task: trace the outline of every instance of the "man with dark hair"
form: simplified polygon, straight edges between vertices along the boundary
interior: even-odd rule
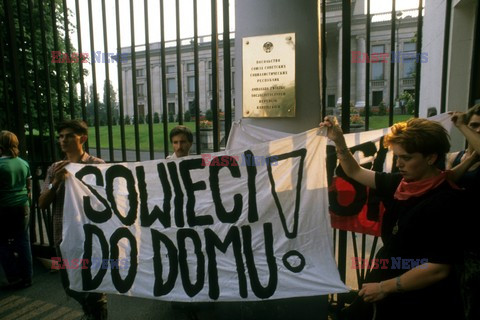
[[[57,126],[57,131],[59,134],[62,130],[66,129],[70,129],[76,134],[82,136],[88,136],[88,127],[85,121],[79,120],[66,120],[62,122]]]
[[[188,127],[182,125],[178,125],[170,131],[170,141],[173,147],[174,153],[166,158],[169,159],[177,159],[183,157],[188,156],[191,147],[193,143],[193,135],[191,131]],[[171,307],[175,313],[186,313],[189,318],[194,319],[198,319],[197,312],[198,305],[193,303],[171,301]]]
[[[173,159],[188,156],[191,147],[193,143],[193,135],[191,131],[188,127],[182,125],[178,125],[171,130],[170,135],[170,141],[172,144],[174,150],[173,154],[167,157],[167,159]]]
[[[104,163],[104,160],[91,156],[83,150],[83,146],[88,138],[88,128],[86,123],[81,120],[66,120],[61,123],[57,129],[60,148],[65,154],[65,159],[53,164],[48,168],[43,188],[39,198],[39,207],[44,209],[53,204],[53,217],[54,245],[57,250],[57,255],[62,256],[59,247],[62,240],[62,231],[63,209],[65,190],[65,181],[68,177],[68,173],[65,168],[69,163],[98,164]],[[79,302],[82,306],[86,319],[107,319],[107,306],[106,297],[105,293],[79,292],[74,291],[69,288],[69,282],[67,273],[65,269],[60,269],[62,283],[67,294]]]

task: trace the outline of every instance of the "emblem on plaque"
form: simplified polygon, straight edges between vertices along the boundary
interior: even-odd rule
[[[273,48],[273,44],[270,42],[266,42],[263,46],[263,48],[266,53],[270,53],[271,52]]]

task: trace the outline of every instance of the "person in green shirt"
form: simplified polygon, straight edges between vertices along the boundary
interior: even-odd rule
[[[18,139],[14,133],[7,131],[0,131],[0,218],[2,222],[0,225],[0,261],[9,283],[8,288],[23,288],[31,286],[33,273],[32,262],[32,258],[29,233],[29,205],[31,185],[31,175],[28,163],[24,160],[18,157],[19,151],[18,146],[19,144]],[[14,253],[18,254],[16,260]]]

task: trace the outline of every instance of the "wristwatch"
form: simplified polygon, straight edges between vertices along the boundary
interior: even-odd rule
[[[51,182],[48,187],[49,190],[52,190],[56,192],[57,191],[57,187],[55,186],[54,186]]]

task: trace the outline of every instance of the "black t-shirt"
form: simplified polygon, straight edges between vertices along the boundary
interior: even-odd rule
[[[384,245],[377,254],[375,258],[388,260],[387,268],[380,267],[371,271],[366,282],[376,282],[391,279],[427,262],[453,265],[460,263],[462,251],[458,225],[461,220],[461,212],[457,212],[459,203],[462,203],[462,192],[453,188],[446,182],[418,197],[412,197],[407,200],[395,200],[393,196],[402,178],[399,173],[376,173],[376,188],[377,194],[383,202],[386,210],[384,214],[382,225],[382,240]],[[391,309],[395,308],[396,315],[410,319],[420,319],[426,316],[433,319],[437,313],[443,319],[450,319],[449,316],[461,316],[461,307],[458,294],[458,288],[452,272],[449,277],[423,289],[396,294],[392,294],[378,304],[378,315],[386,319],[392,319]]]

